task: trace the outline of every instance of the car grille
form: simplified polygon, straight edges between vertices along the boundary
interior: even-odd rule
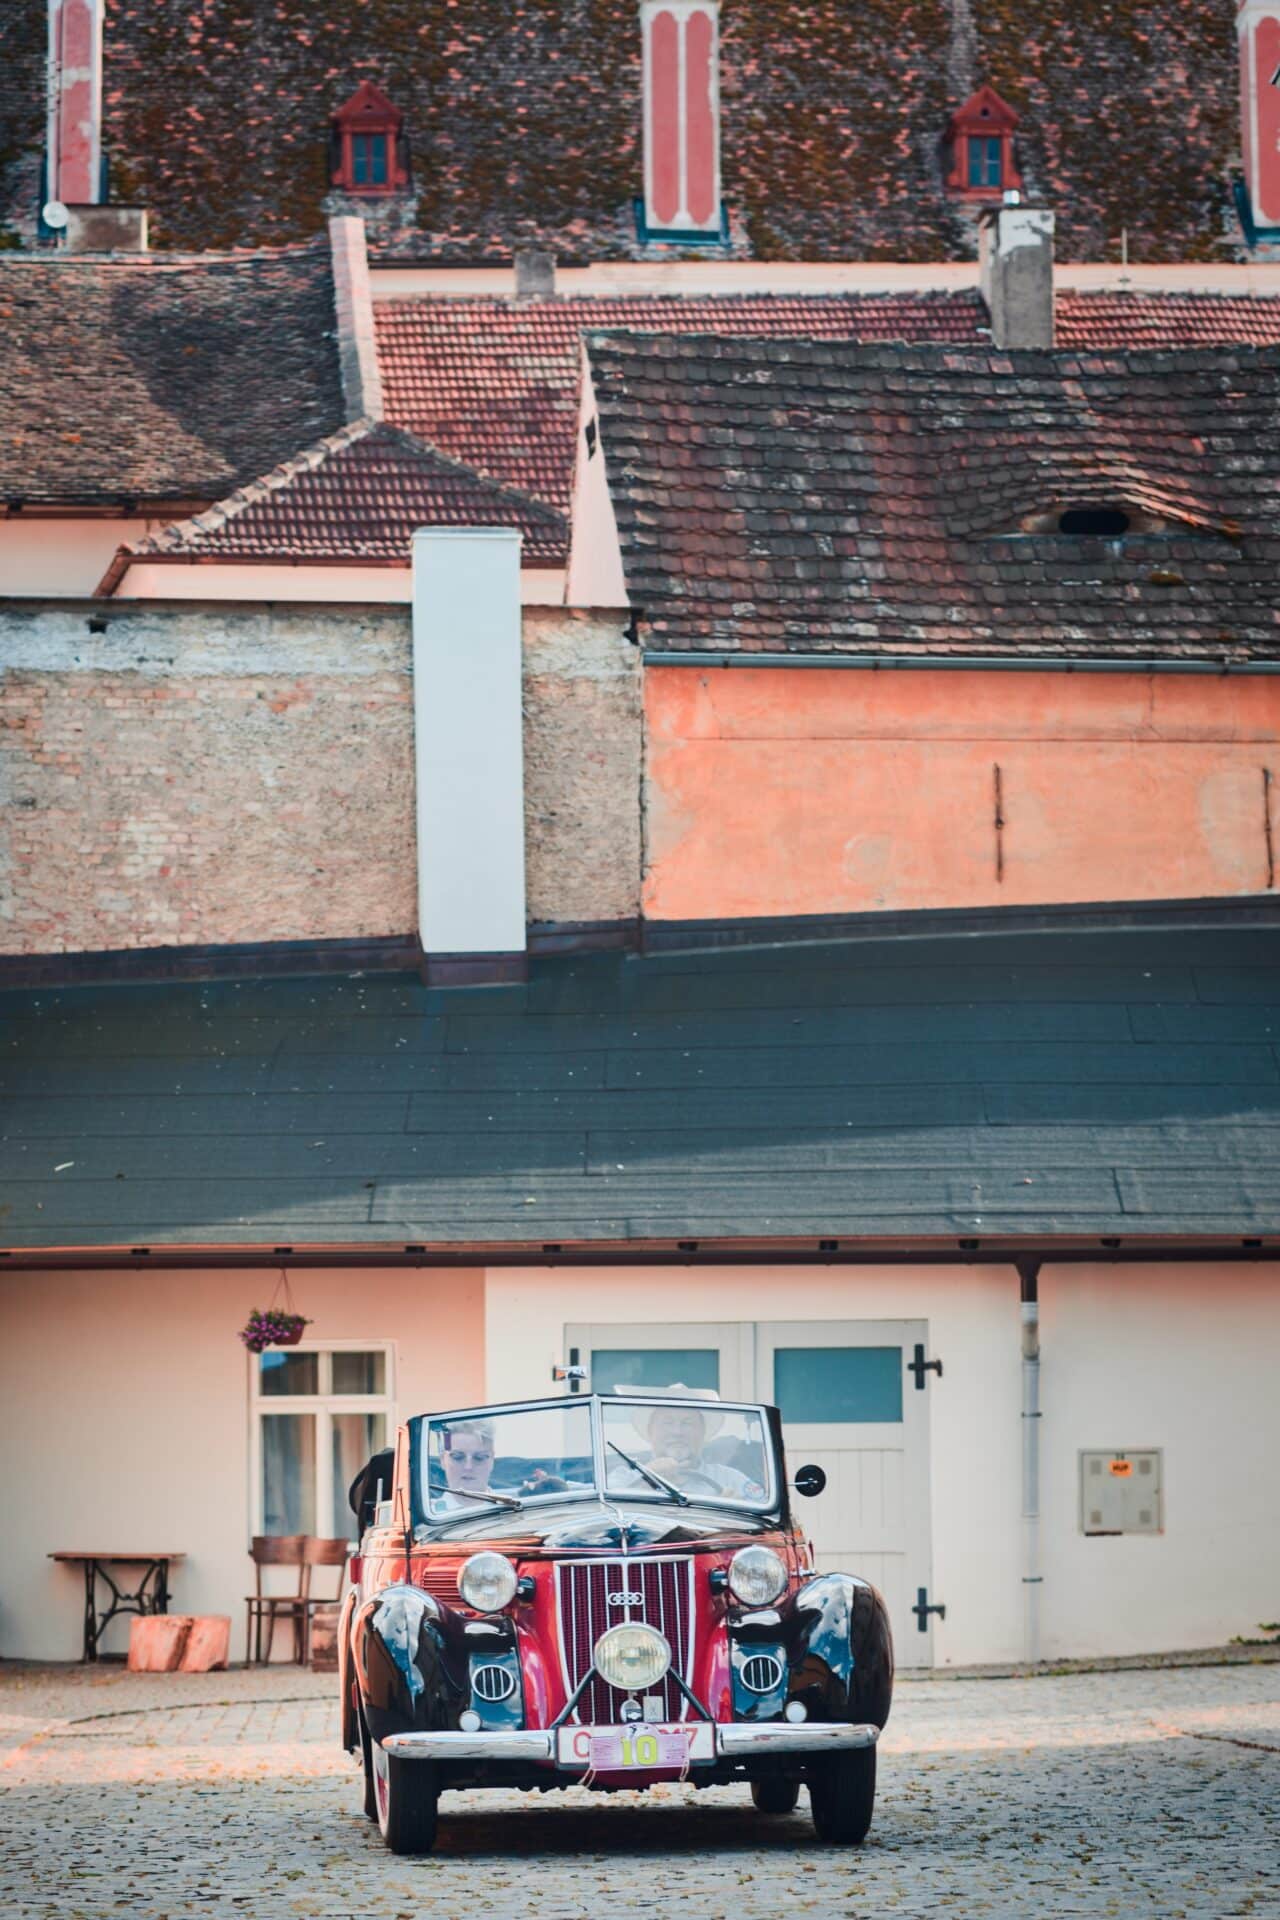
[[[607,1628],[628,1621],[642,1621],[662,1631],[672,1648],[673,1666],[688,1684],[691,1678],[693,1619],[693,1560],[685,1559],[557,1562],[555,1572],[564,1677],[570,1695],[591,1667],[594,1644]],[[626,1694],[609,1687],[599,1676],[592,1676],[571,1718],[582,1724],[618,1724]],[[688,1717],[689,1708],[670,1671],[659,1687],[664,1719],[676,1720]]]

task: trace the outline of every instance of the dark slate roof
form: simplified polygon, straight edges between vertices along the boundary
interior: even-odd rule
[[[722,16],[723,183],[738,248],[762,258],[948,259],[974,253],[973,224],[945,192],[941,138],[950,113],[985,80],[1020,113],[1016,153],[1027,187],[1056,205],[1063,258],[1115,258],[1125,228],[1132,259],[1218,258],[1241,238],[1230,205],[1230,174],[1239,149],[1233,0],[1024,0],[1016,8],[1001,0],[726,0]],[[311,0],[207,0],[197,9],[149,0],[106,0],[103,128],[115,198],[149,206],[156,245],[192,248],[297,241],[321,228],[329,118],[363,79],[377,81],[404,112],[414,169],[402,250],[443,259],[496,259],[522,244],[549,244],[565,259],[621,257],[638,251],[632,203],[640,188],[640,38],[636,0],[368,0],[336,7]],[[27,0],[0,65],[0,120],[11,130],[0,152],[0,221],[31,222],[37,205],[44,82],[43,11]]]
[[[328,248],[197,261],[0,254],[0,501],[107,503],[215,500],[345,423]]]
[[[18,1248],[511,1244],[537,1251],[548,1243],[903,1237],[909,1244],[968,1236],[1246,1236],[1280,1231],[1280,928],[1177,926],[1135,931],[951,934],[733,952],[535,961],[528,987],[427,990],[405,975],[51,989],[0,993],[0,1243]]]
[[[587,337],[630,600],[645,613],[647,645],[677,649],[900,651],[1227,658],[1280,657],[1276,580],[1280,550],[1280,349],[1207,349],[1192,353],[1006,354],[959,349],[601,334]],[[1148,528],[1119,541],[1057,533],[1060,509],[1117,504]]]
[[[499,485],[396,428],[364,419],[340,430],[204,512],[120,550],[107,580],[114,583],[130,561],[390,565],[409,567],[412,534],[421,527],[514,525],[522,532],[524,566],[563,566],[568,543],[565,517],[530,497]]]

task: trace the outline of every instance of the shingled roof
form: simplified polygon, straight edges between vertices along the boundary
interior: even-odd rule
[[[715,954],[535,961],[527,987],[427,990],[406,976],[12,990],[0,995],[0,1246],[24,1249],[219,1247],[516,1247],[537,1258],[548,1243],[805,1242],[893,1237],[914,1248],[993,1236],[1144,1239],[1275,1234],[1280,1228],[1280,929],[1181,925],[1134,931],[945,935]]]
[[[120,550],[100,590],[111,593],[131,561],[383,565],[408,566],[413,531],[428,526],[514,525],[522,532],[524,565],[554,567],[564,563],[567,535],[565,518],[541,503],[491,481],[391,426],[364,420],[340,430],[204,512]]]
[[[946,259],[973,255],[973,224],[945,191],[942,137],[950,113],[985,80],[1018,111],[1017,160],[1029,190],[1056,205],[1062,258],[1116,258],[1122,228],[1133,260],[1216,259],[1242,242],[1229,200],[1238,143],[1238,87],[1233,0],[1022,0],[823,0],[782,8],[773,0],[726,0],[722,12],[723,175],[737,249],[762,258]],[[326,187],[329,118],[362,79],[377,81],[404,113],[413,156],[413,187],[401,252],[445,260],[503,259],[518,245],[547,244],[565,260],[626,257],[639,251],[632,202],[641,189],[640,31],[635,0],[470,0],[466,6],[387,0],[335,7],[304,0],[209,0],[195,9],[139,0],[106,0],[104,45],[104,140],[115,198],[149,206],[155,245],[196,248],[293,242],[320,231]],[[27,5],[0,62],[0,218],[30,224],[37,208],[45,80],[41,9]]]
[[[462,460],[567,512],[573,476],[582,332],[595,327],[753,337],[981,344],[990,338],[989,315],[976,291],[950,293],[572,296],[519,305],[493,298],[406,296],[376,301],[374,312],[385,404],[389,418]],[[1072,292],[1057,296],[1056,323],[1059,346],[1079,349],[1280,343],[1280,297],[1156,292]]]
[[[125,505],[215,500],[345,423],[328,248],[205,260],[117,259],[0,255],[0,501]]]
[[[1087,355],[601,334],[587,341],[629,595],[655,648],[1007,654],[1025,650],[1066,656],[1280,658],[1280,620],[1275,589],[1280,552],[1280,349]],[[1125,508],[1140,527],[1120,541],[1057,532],[1058,512],[1088,505]]]

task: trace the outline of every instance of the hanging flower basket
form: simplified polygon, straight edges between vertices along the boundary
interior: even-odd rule
[[[297,1345],[309,1320],[299,1314],[272,1307],[264,1311],[255,1308],[251,1313],[245,1327],[240,1331],[239,1337],[250,1352],[259,1353],[271,1346],[287,1347]]]

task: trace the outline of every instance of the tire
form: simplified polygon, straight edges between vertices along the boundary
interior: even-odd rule
[[[794,1811],[798,1801],[800,1784],[799,1780],[778,1776],[751,1781],[751,1794],[754,1805],[758,1812],[769,1815],[785,1815]]]
[[[406,1760],[386,1753],[379,1743],[371,1741],[371,1757],[377,1821],[381,1835],[392,1854],[413,1856],[429,1853],[434,1847],[437,1829],[438,1789],[435,1766],[429,1762]]]
[[[377,1799],[373,1769],[371,1737],[362,1711],[358,1710],[358,1729],[360,1749],[363,1767],[364,1791],[363,1812],[370,1821],[376,1822],[378,1817]]]
[[[813,1771],[809,1787],[812,1816],[819,1840],[828,1845],[853,1846],[861,1844],[870,1827],[874,1809],[876,1781],[876,1748],[872,1746],[855,1750],[826,1759]]]

